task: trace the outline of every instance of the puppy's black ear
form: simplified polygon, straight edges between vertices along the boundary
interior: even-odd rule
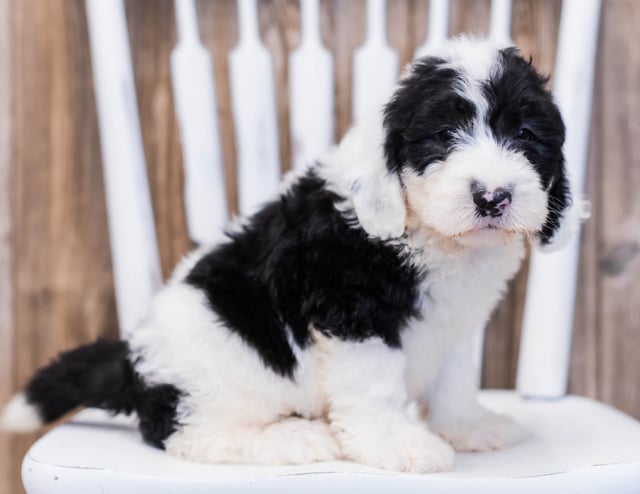
[[[590,217],[590,202],[581,198],[572,198],[569,183],[564,166],[560,166],[561,172],[555,177],[548,191],[548,212],[546,220],[538,235],[542,251],[553,251],[558,250],[565,246],[577,232],[582,222]]]

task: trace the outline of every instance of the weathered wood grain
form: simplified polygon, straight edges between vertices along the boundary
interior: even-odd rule
[[[334,96],[336,141],[339,141],[352,124],[352,81],[353,53],[355,49],[363,43],[365,35],[365,4],[363,0],[333,0],[322,2],[322,9],[323,29],[322,33],[324,44],[331,52],[334,58],[335,95]]]
[[[8,0],[0,0],[0,403],[5,403],[13,391],[13,379],[14,365],[13,356],[14,348],[13,333],[14,329],[13,318],[13,302],[12,283],[13,271],[11,241],[11,211],[10,207],[11,189],[11,172],[10,168],[11,132],[10,112],[11,96],[11,39],[10,6]],[[8,435],[0,433],[0,492],[11,492],[10,476],[12,459],[11,440]]]
[[[490,0],[451,0],[450,5],[450,26],[449,35],[454,36],[465,33],[482,36],[487,34],[488,30]]]
[[[290,117],[289,110],[289,94],[288,61],[291,52],[298,46],[300,39],[300,12],[299,3],[292,0],[262,0],[260,4],[259,14],[261,39],[271,53],[273,61],[276,95],[276,104],[279,132],[280,155],[282,163],[281,169],[284,174],[292,168],[292,153],[291,134],[289,130]]]
[[[531,56],[533,62],[537,69],[544,74],[553,75],[559,28],[562,0],[546,0],[542,1],[530,0],[515,0],[513,4],[512,21],[512,38],[525,57]],[[550,88],[554,81],[550,80]]]
[[[412,61],[416,47],[422,44],[426,38],[427,22],[428,2],[417,0],[387,0],[387,36],[388,44],[398,53],[398,65],[400,74],[406,65]]]
[[[236,185],[237,181],[235,165],[236,161],[235,138],[232,116],[228,59],[229,51],[234,47],[238,40],[236,0],[225,0],[212,2],[207,0],[200,0],[197,4],[200,33],[203,42],[213,56],[219,128],[221,134],[220,138],[224,163],[229,210],[236,214],[238,210],[238,203]]]
[[[12,65],[13,108],[12,167],[12,222],[13,226],[15,362],[13,387],[23,386],[36,368],[46,363],[60,351],[102,335],[116,335],[117,331],[102,176],[83,1],[57,0],[45,3],[34,0],[12,1],[13,52]],[[17,487],[21,457],[34,437],[12,439],[11,479]]]
[[[599,303],[599,397],[628,412],[637,414],[640,407],[640,388],[637,384],[639,374],[640,326],[639,308],[640,302],[640,190],[640,94],[640,46],[637,27],[640,22],[640,3],[631,0],[615,2],[607,2],[602,23],[602,53],[598,75],[600,87],[601,134],[598,139],[603,145],[600,166],[597,221],[600,232],[598,256]]]

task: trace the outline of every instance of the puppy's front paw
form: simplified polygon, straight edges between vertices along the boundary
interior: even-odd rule
[[[487,411],[478,418],[440,423],[431,423],[431,429],[442,437],[458,451],[464,452],[475,451],[487,451],[499,449],[522,441],[527,435],[525,431],[510,418]]]
[[[377,424],[377,426],[363,427],[356,430],[342,430],[338,435],[344,454],[348,459],[375,467],[393,471],[421,473],[449,471],[453,469],[455,455],[453,449],[438,437],[423,426],[406,421],[395,421],[390,424]]]

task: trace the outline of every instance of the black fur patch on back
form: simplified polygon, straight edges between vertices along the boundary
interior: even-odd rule
[[[126,342],[99,339],[95,342],[60,354],[56,360],[39,370],[30,381],[25,391],[27,401],[37,407],[41,419],[47,423],[54,421],[78,407],[89,407],[105,409],[113,413],[129,413],[136,411],[140,420],[140,429],[145,441],[157,447],[163,448],[163,441],[177,428],[176,409],[181,392],[173,386],[168,384],[148,386],[135,371],[131,362],[129,348]]]
[[[523,59],[515,48],[501,50],[498,60],[500,68],[484,86],[484,93],[489,103],[488,122],[497,140],[506,146],[523,153],[532,164],[540,176],[542,189],[549,189],[548,215],[542,231],[539,235],[543,243],[547,243],[559,226],[559,222],[563,212],[570,202],[569,186],[566,178],[562,148],[565,136],[565,128],[559,111],[545,87],[547,79],[539,74],[530,63]],[[525,127],[526,133],[519,137],[518,132]]]
[[[326,189],[324,181],[311,170],[277,200],[269,204],[253,217],[239,233],[230,234],[231,239],[203,257],[186,277],[186,282],[203,290],[212,308],[228,328],[239,335],[258,352],[267,367],[284,376],[292,376],[297,362],[288,338],[303,348],[310,343],[309,325],[330,336],[358,341],[377,336],[393,347],[400,344],[399,332],[408,318],[414,315],[419,273],[407,263],[399,248],[388,243],[370,238],[357,224],[351,224],[334,206],[343,199]]]

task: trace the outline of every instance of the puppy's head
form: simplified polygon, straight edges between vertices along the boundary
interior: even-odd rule
[[[460,39],[448,43],[439,54],[418,60],[407,70],[383,112],[383,149],[388,180],[400,181],[406,210],[397,214],[406,215],[409,228],[424,228],[464,245],[484,245],[497,242],[514,233],[537,237],[543,245],[549,243],[559,228],[570,199],[562,152],[565,130],[559,111],[545,87],[546,80],[513,48],[499,49],[487,41]]]

